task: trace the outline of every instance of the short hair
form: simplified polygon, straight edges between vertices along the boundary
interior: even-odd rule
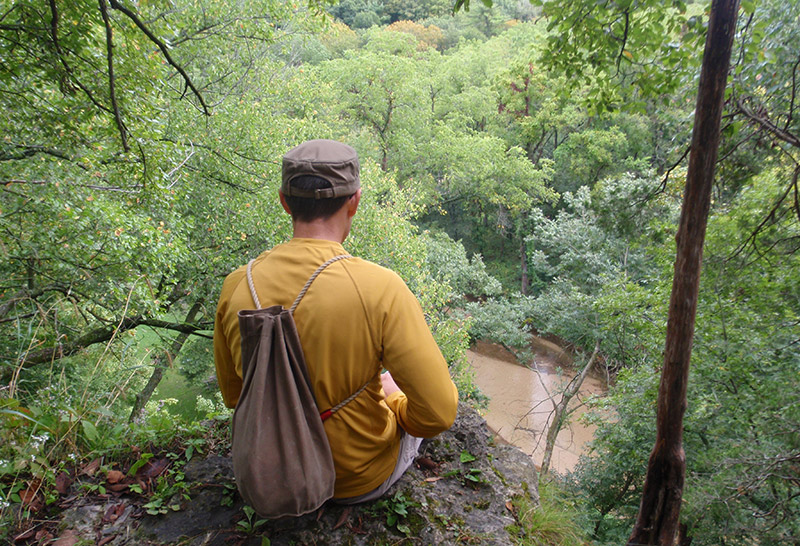
[[[351,196],[346,196],[318,199],[284,195],[285,199],[293,219],[305,222],[310,222],[319,219],[327,219],[342,208]],[[311,175],[302,175],[291,180],[291,187],[303,190],[310,190],[331,188],[332,184],[323,178]]]

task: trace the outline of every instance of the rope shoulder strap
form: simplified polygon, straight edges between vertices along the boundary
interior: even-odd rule
[[[331,258],[319,266],[309,278],[301,290],[299,294],[290,308],[290,311],[293,315],[295,310],[313,282],[321,272],[329,266],[337,261],[344,259],[353,258],[348,253]],[[247,263],[246,274],[248,284],[253,300],[257,309],[262,309],[256,290],[252,276],[252,267],[255,260],[254,258]]]
[[[316,271],[312,274],[303,287],[294,302],[290,309],[290,311],[293,315],[295,310],[306,293],[313,282],[321,272],[329,266],[337,261],[344,259],[352,258],[352,256],[348,254],[343,254],[331,258],[318,267]]]
[[[307,292],[314,280],[330,265],[340,260],[352,258],[348,253],[331,258],[319,266],[308,279],[290,308],[290,312],[293,316],[295,310]],[[322,421],[326,420],[361,394],[368,386],[374,378],[373,376],[351,395],[341,402],[331,408],[320,413],[320,417]],[[255,260],[255,258],[248,263],[246,272],[248,284],[253,300],[257,308],[261,310],[261,305],[256,291],[252,276],[252,266]]]

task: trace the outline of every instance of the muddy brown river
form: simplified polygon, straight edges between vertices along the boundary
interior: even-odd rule
[[[490,400],[484,416],[490,428],[504,441],[519,447],[533,458],[538,468],[542,459],[547,431],[554,406],[558,399],[551,400],[549,393],[557,396],[572,376],[571,372],[558,373],[559,366],[565,365],[567,370],[571,370],[569,355],[553,344],[545,340],[534,339],[535,359],[540,373],[520,365],[508,351],[495,345],[479,342],[468,351],[467,356],[475,375],[476,384]],[[593,438],[594,428],[580,423],[579,419],[586,409],[582,403],[588,396],[602,395],[606,390],[605,382],[601,379],[590,375],[585,380],[578,394],[570,403],[571,414],[558,436],[551,461],[551,469],[563,473],[573,469],[586,445]]]

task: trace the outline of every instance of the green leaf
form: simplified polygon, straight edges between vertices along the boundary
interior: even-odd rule
[[[463,463],[468,463],[476,460],[476,457],[474,456],[470,453],[466,451],[462,451],[460,455],[460,462]]]
[[[0,413],[3,413],[23,418],[36,424],[49,431],[52,430],[48,427],[44,426],[43,424],[19,411],[4,408],[0,409]]]
[[[143,453],[140,457],[131,467],[128,472],[128,476],[134,476],[138,470],[148,462],[153,456],[153,454],[148,452],[149,453]]]
[[[91,442],[94,443],[98,441],[99,435],[97,430],[94,424],[87,420],[82,420],[81,422],[85,437]]]

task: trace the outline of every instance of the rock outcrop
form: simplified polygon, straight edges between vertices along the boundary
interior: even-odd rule
[[[176,499],[182,509],[157,516],[146,515],[137,520],[122,509],[119,517],[108,522],[107,507],[81,508],[64,514],[62,529],[70,530],[72,535],[94,541],[106,536],[105,544],[195,545],[266,544],[272,545],[323,544],[369,545],[401,543],[407,538],[421,544],[510,544],[517,528],[513,500],[524,495],[538,503],[537,474],[531,459],[516,447],[494,444],[483,419],[471,407],[461,404],[456,422],[450,430],[423,444],[418,461],[381,500],[348,508],[328,502],[319,512],[302,517],[260,522],[256,515],[247,515],[233,487],[233,474],[230,458],[215,455],[190,461],[184,469],[187,482],[191,484],[191,501]]]

